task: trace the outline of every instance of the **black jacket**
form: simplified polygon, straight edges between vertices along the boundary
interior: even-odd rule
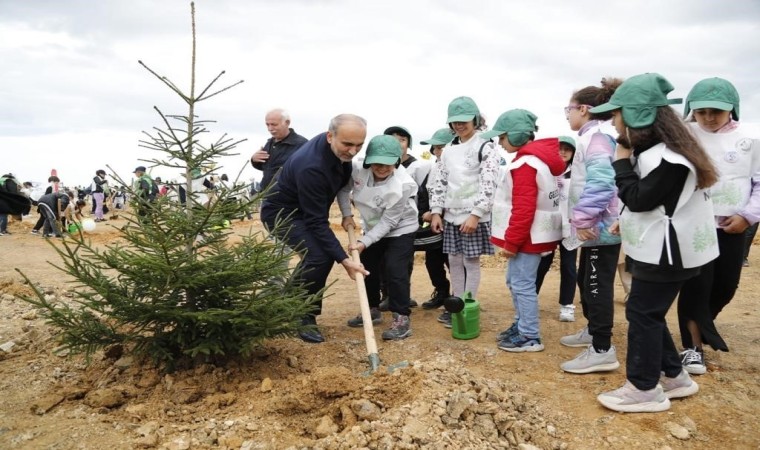
[[[326,138],[326,133],[322,133],[309,141],[285,163],[261,208],[262,221],[274,220],[279,213],[281,217],[288,217],[291,213],[293,218],[303,220],[309,232],[327,255],[339,262],[347,258],[347,254],[331,229],[329,222],[329,212],[339,190],[349,181],[352,171],[352,162],[342,162],[333,152]]]
[[[308,141],[307,139],[297,133],[290,127],[289,134],[282,140],[276,143],[272,137],[265,143],[264,148],[269,154],[269,159],[263,163],[251,163],[254,168],[263,171],[263,175],[260,185],[262,190],[268,188],[276,174],[295,151]]]

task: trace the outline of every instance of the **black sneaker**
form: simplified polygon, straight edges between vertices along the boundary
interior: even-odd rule
[[[377,308],[370,308],[370,315],[372,320],[372,324],[376,325],[382,323],[382,312]],[[347,321],[347,326],[356,328],[363,327],[363,320],[361,314],[360,314],[355,317]]]
[[[452,328],[451,315],[452,314],[448,311],[444,311],[437,319],[437,321],[443,324],[445,328]]]
[[[303,317],[301,321],[302,325],[310,325],[314,328],[303,330],[298,332],[299,337],[304,341],[310,343],[321,343],[325,341],[324,337],[321,333],[317,327],[316,316],[308,315]]]
[[[446,295],[440,293],[436,290],[434,290],[429,300],[423,303],[422,306],[423,309],[435,309],[439,308],[443,306]]]
[[[703,352],[695,348],[686,348],[680,355],[683,367],[689,374],[696,375],[701,375],[706,373],[706,367],[704,360]]]
[[[0,230],[0,234],[9,235],[13,234],[11,233],[7,230],[2,230],[1,232]]]

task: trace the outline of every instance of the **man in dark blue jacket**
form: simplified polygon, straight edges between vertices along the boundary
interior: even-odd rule
[[[362,148],[366,135],[366,121],[361,117],[349,114],[343,114],[331,119],[328,132],[320,134],[302,146],[283,166],[261,208],[261,218],[267,228],[274,231],[275,235],[300,254],[301,258],[296,275],[303,284],[309,294],[318,294],[325,286],[327,278],[335,262],[340,263],[353,280],[356,272],[368,274],[361,264],[350,259],[330,227],[329,222],[329,211],[339,190],[350,180],[352,168],[351,160]],[[325,339],[315,326],[313,330],[301,332],[299,336],[306,342],[319,343]],[[312,314],[303,318],[303,325],[316,325],[316,316],[321,314],[322,300],[320,296]],[[287,218],[288,222],[281,226],[276,227],[280,221]]]
[[[295,132],[290,126],[290,117],[287,111],[280,109],[274,109],[266,114],[265,121],[268,130],[272,137],[266,142],[264,146],[252,155],[251,159],[251,163],[253,167],[263,172],[261,183],[261,189],[266,189],[271,183],[275,175],[298,148],[307,142],[307,139]]]

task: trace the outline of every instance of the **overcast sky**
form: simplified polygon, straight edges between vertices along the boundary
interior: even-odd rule
[[[277,106],[290,110],[295,130],[308,138],[326,130],[330,118],[345,111],[361,115],[369,121],[369,138],[391,125],[405,125],[413,134],[415,155],[425,150],[418,142],[445,125],[447,103],[459,95],[472,96],[491,123],[505,110],[525,107],[539,116],[540,137],[570,133],[562,111],[574,90],[598,83],[603,76],[629,77],[644,72],[660,72],[677,87],[671,97],[684,97],[695,82],[715,75],[732,81],[740,92],[742,122],[760,123],[760,0],[585,1],[433,0],[414,1],[282,0],[276,1],[196,0],[198,87],[204,86],[222,70],[227,70],[219,86],[245,80],[243,84],[198,106],[196,113],[203,119],[213,119],[212,136],[224,132],[236,139],[248,139],[238,147],[239,156],[225,159],[220,170],[234,177],[268,137],[264,123],[264,113]],[[162,125],[154,106],[169,114],[187,114],[185,104],[136,62],[140,60],[184,89],[188,89],[191,45],[189,0],[0,0],[0,173],[13,172],[22,180],[45,181],[53,167],[67,184],[89,184],[95,171],[109,165],[127,180],[141,159],[152,155],[137,145],[144,131]],[[249,166],[242,171],[245,179],[261,175]],[[177,179],[178,172],[156,169],[156,174]]]

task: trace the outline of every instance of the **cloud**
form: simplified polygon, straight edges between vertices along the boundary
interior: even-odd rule
[[[370,136],[395,123],[409,127],[417,142],[445,124],[447,102],[460,95],[472,96],[491,122],[504,110],[520,107],[537,113],[542,135],[568,133],[562,108],[576,89],[599,82],[603,76],[626,77],[648,71],[662,72],[677,88],[673,95],[684,97],[696,80],[717,75],[733,81],[742,96],[742,116],[747,121],[760,121],[760,64],[755,56],[760,53],[760,1],[740,0],[719,4],[705,0],[606,2],[582,0],[530,2],[429,0],[244,2],[229,0],[197,0],[196,4],[198,43],[198,90],[225,69],[220,87],[244,79],[245,83],[198,106],[196,112],[202,119],[216,119],[211,130],[247,140],[228,167],[240,167],[268,137],[262,121],[267,110],[281,106],[292,112],[294,129],[309,138],[325,130],[331,116],[349,111],[368,118]],[[184,0],[112,2],[38,0],[34,2],[0,1],[0,55],[5,69],[0,73],[0,92],[5,107],[0,108],[0,141],[6,165],[29,168],[29,177],[42,178],[54,163],[87,182],[95,170],[112,160],[131,171],[141,153],[137,145],[140,132],[161,124],[152,106],[174,115],[187,113],[182,101],[136,63],[139,59],[186,90],[189,84],[190,44],[189,2]]]

